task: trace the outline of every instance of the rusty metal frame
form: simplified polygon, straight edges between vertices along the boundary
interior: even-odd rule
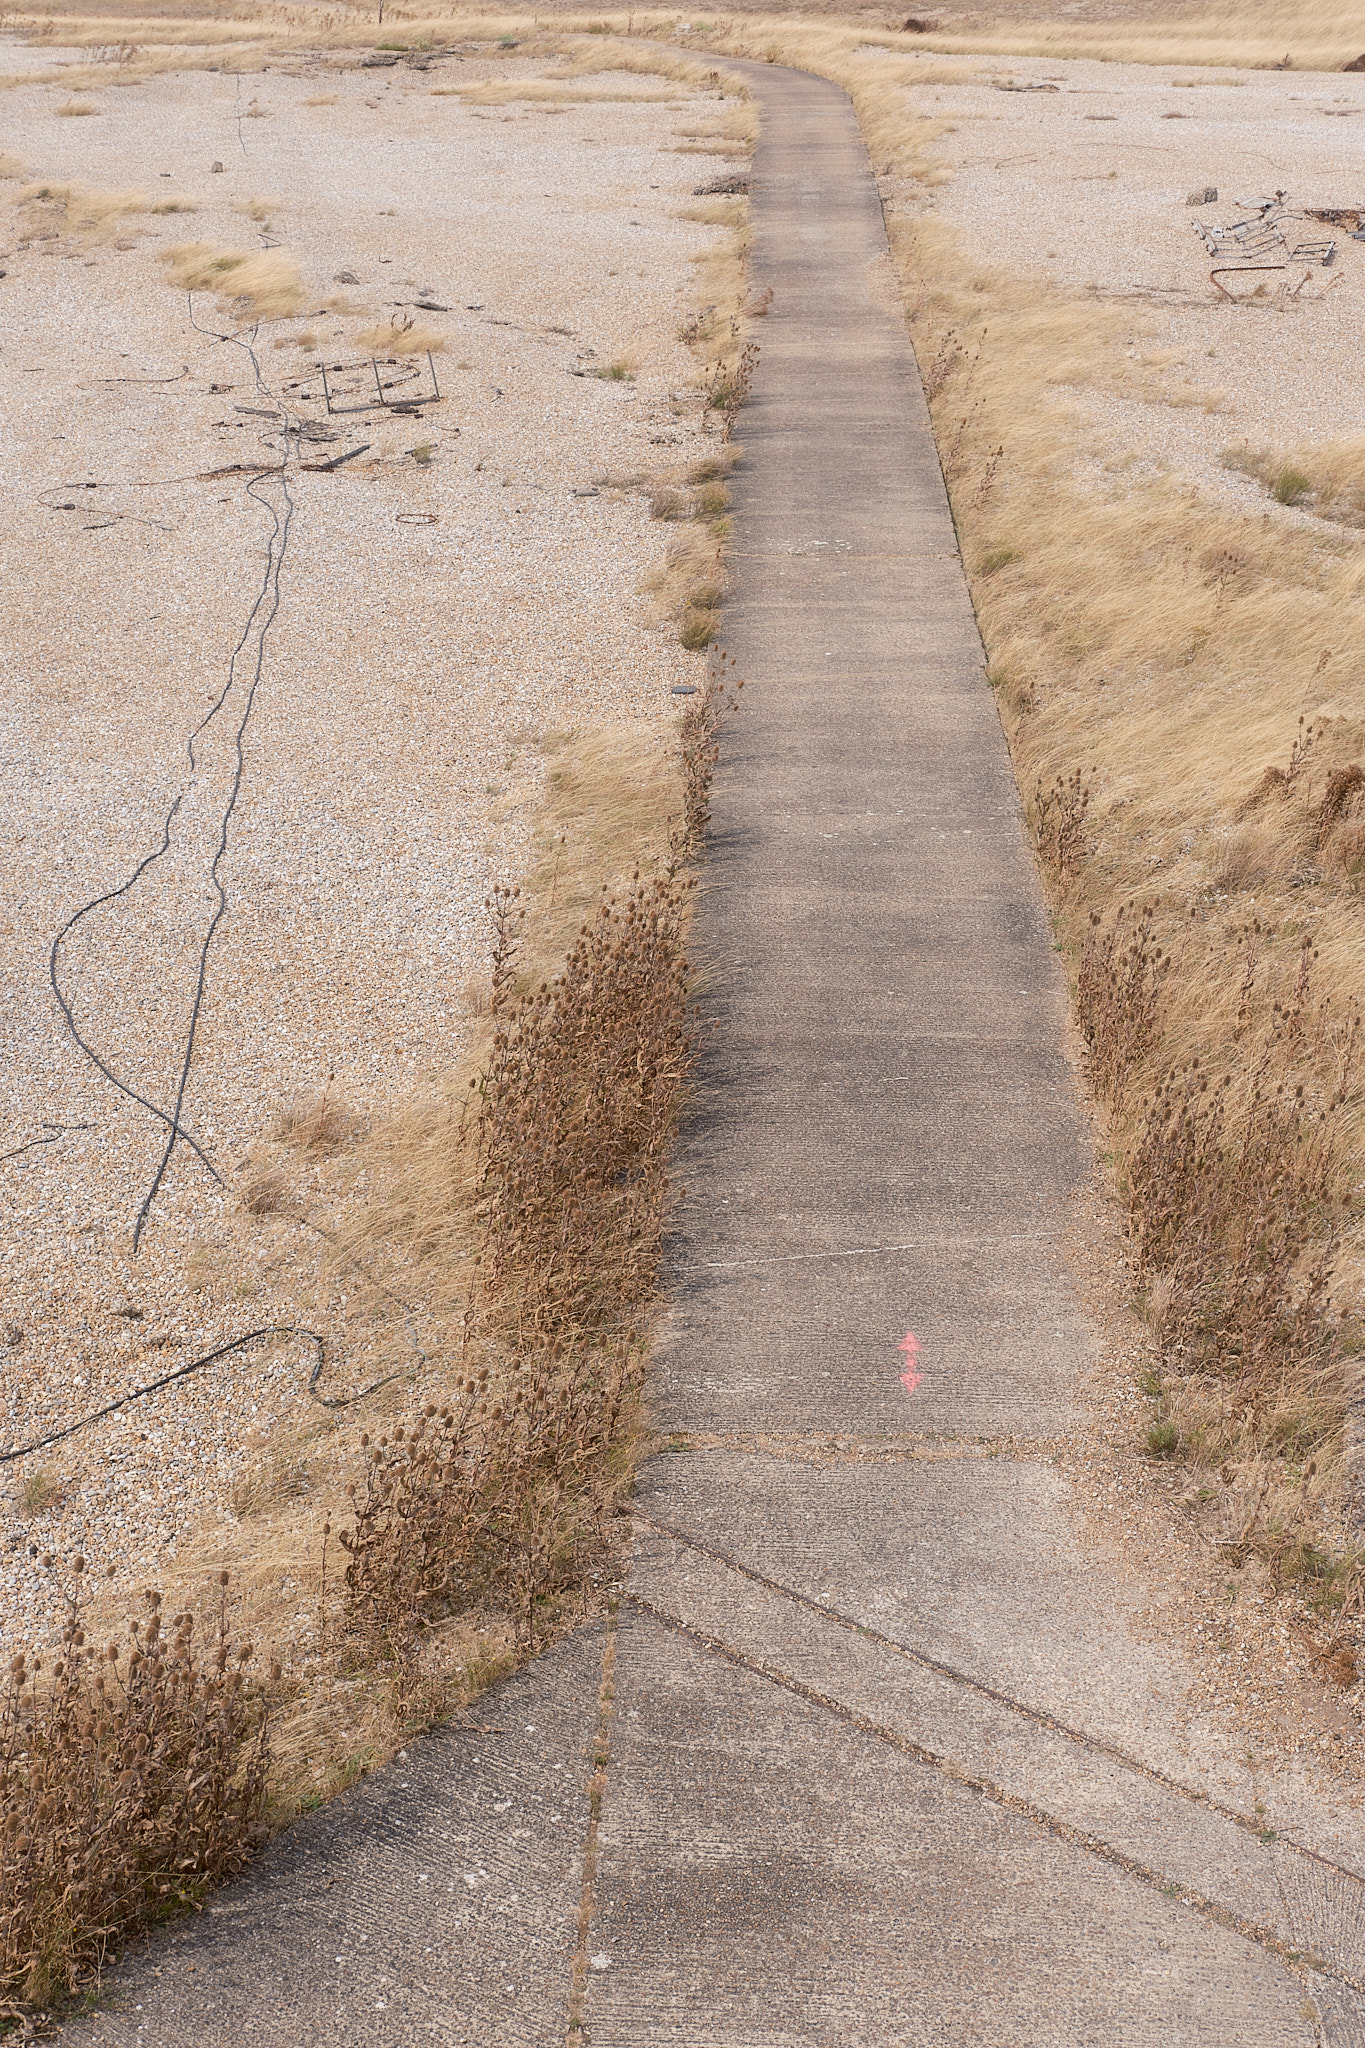
[[[431,382],[431,391],[398,400],[388,398],[380,376],[379,359],[370,358],[376,386],[377,399],[358,405],[338,405],[333,402],[325,364],[320,359],[317,366],[321,378],[328,416],[345,416],[372,412],[376,403],[392,412],[410,412],[422,406],[442,402],[432,353],[429,349],[426,353]]]

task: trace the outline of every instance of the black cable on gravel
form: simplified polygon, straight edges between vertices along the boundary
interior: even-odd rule
[[[134,1224],[133,1250],[136,1254],[177,1143],[184,1140],[219,1186],[224,1178],[181,1120],[205,992],[210,950],[229,903],[220,876],[230,824],[240,796],[245,763],[244,743],[263,673],[266,637],[280,605],[280,577],[288,547],[294,504],[287,471],[291,457],[298,458],[298,424],[267,386],[251,340],[205,328],[194,318],[192,296],[189,300],[189,321],[201,335],[242,348],[249,358],[257,391],[275,406],[285,438],[284,462],[256,472],[246,490],[272,517],[262,583],[230,659],[227,678],[217,699],[189,736],[187,748],[191,777],[199,770],[195,743],[223,708],[238,680],[238,666],[254,633],[255,647],[246,697],[234,737],[235,765],[208,877],[218,900],[198,953],[193,1000],[181,1058],[173,1107],[169,1111],[127,1083],[82,1034],[60,975],[62,945],[90,914],[123,898],[170,849],[172,828],[187,791],[182,788],[166,812],[160,842],[119,886],[82,904],[53,939],[49,957],[49,981],[73,1040],[101,1074],[127,1098],[152,1113],[166,1128],[165,1144]],[[258,488],[268,477],[279,482],[284,501],[283,515]]]
[[[173,1371],[126,1394],[60,1430],[32,1442],[0,1452],[0,1466],[12,1463],[63,1441],[112,1414],[183,1379],[230,1354],[278,1336],[295,1336],[315,1347],[315,1360],[306,1388],[311,1399],[329,1409],[340,1409],[359,1402],[388,1384],[406,1376],[411,1367],[386,1376],[346,1397],[327,1397],[317,1393],[317,1384],[326,1363],[326,1342],[320,1334],[303,1326],[276,1325],[260,1327],[230,1340]]]
[[[192,1064],[213,939],[229,905],[219,872],[245,772],[244,742],[263,675],[266,636],[279,608],[281,579],[295,506],[288,478],[289,461],[298,459],[301,424],[266,385],[251,340],[204,328],[195,320],[191,295],[188,318],[198,333],[245,349],[251,363],[256,389],[274,404],[285,439],[284,462],[255,472],[247,492],[272,515],[263,580],[229,663],[228,676],[216,700],[187,739],[191,776],[198,771],[195,743],[224,706],[237,681],[238,664],[255,633],[255,654],[234,739],[234,771],[209,874],[218,901],[199,951],[193,1004],[184,1043],[173,1109],[164,1109],[124,1081],[82,1035],[59,975],[61,945],[91,912],[124,897],[170,847],[172,826],[187,792],[178,793],[165,815],[160,843],[141,861],[124,883],[82,905],[56,935],[49,953],[49,979],[73,1041],[110,1083],[161,1121],[167,1133],[160,1160],[139,1209],[132,1245],[136,1253],[177,1142],[188,1145],[220,1186],[223,1177],[181,1120]],[[0,1452],[0,1467],[62,1442],[125,1407],[178,1382],[238,1350],[290,1335],[314,1347],[315,1359],[306,1387],[310,1398],[330,1410],[351,1406],[414,1371],[411,1364],[347,1396],[327,1397],[316,1390],[328,1356],[322,1334],[303,1326],[270,1324],[230,1340],[65,1427],[29,1443]],[[409,1335],[418,1365],[426,1362],[410,1320],[411,1308],[389,1289],[375,1282],[409,1314]],[[283,513],[257,488],[267,480],[278,481],[285,501]],[[55,1142],[55,1137],[33,1141],[38,1145]]]

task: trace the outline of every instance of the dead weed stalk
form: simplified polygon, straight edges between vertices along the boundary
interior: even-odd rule
[[[516,888],[498,889],[488,903],[494,938],[490,1000],[491,1044],[449,1141],[462,1153],[454,1174],[470,1207],[476,1244],[462,1326],[462,1371],[450,1400],[425,1403],[391,1433],[361,1439],[362,1466],[346,1488],[352,1520],[339,1538],[347,1554],[344,1630],[361,1655],[388,1665],[405,1700],[422,1696],[422,1641],[445,1621],[472,1612],[510,1625],[517,1641],[530,1645],[601,1576],[610,1557],[614,1511],[631,1478],[641,1434],[641,1395],[669,1190],[669,1148],[700,1040],[685,946],[695,863],[704,839],[719,733],[743,686],[721,656],[680,722],[683,818],[660,873],[645,880],[637,871],[620,897],[605,889],[554,978],[520,986],[525,907]]]
[[[69,1995],[94,1975],[126,1936],[201,1898],[210,1885],[239,1870],[260,1834],[270,1759],[269,1720],[264,1694],[248,1677],[252,1645],[234,1643],[227,1574],[222,1574],[197,1644],[195,1615],[185,1611],[163,1622],[160,1593],[148,1592],[142,1619],[129,1621],[126,1640],[102,1645],[93,1641],[90,1576],[77,1556],[65,1592],[65,1618],[50,1672],[41,1656],[14,1655],[0,1703],[0,1994],[32,2010]]]

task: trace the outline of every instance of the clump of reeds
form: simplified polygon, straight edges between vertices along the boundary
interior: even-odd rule
[[[148,1592],[142,1619],[131,1621],[123,1642],[93,1641],[89,1572],[79,1556],[71,1564],[60,1643],[50,1659],[22,1652],[12,1657],[0,1710],[0,1993],[31,2008],[69,1994],[98,1971],[123,1937],[202,1897],[208,1887],[239,1869],[259,1835],[270,1758],[268,1717],[263,1694],[248,1678],[253,1646],[233,1642],[227,1573],[221,1575],[200,1642],[191,1612],[163,1619],[160,1593]]]

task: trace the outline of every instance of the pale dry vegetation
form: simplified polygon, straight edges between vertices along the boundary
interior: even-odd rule
[[[410,315],[393,315],[388,321],[376,323],[358,332],[354,339],[356,347],[377,357],[388,357],[442,352],[447,347],[447,338],[442,330],[431,325],[415,323]]]
[[[1365,436],[1356,435],[1333,441],[1299,444],[1288,450],[1231,446],[1223,452],[1224,464],[1259,479],[1278,503],[1302,508],[1318,517],[1349,526],[1365,526]]]
[[[13,1655],[0,1703],[0,1995],[9,2020],[69,1995],[100,1971],[122,1934],[201,1901],[209,1886],[236,1872],[261,1837],[270,1753],[267,1691],[250,1681],[253,1647],[236,1635],[226,1582],[217,1584],[198,1615],[186,1609],[164,1622],[159,1593],[148,1593],[140,1618],[125,1622],[114,1640],[100,1640],[92,1627],[85,1560],[77,1556],[65,1574],[66,1623],[50,1656]]]
[[[137,191],[96,187],[76,182],[45,182],[28,185],[19,193],[19,203],[30,221],[38,219],[85,239],[98,239],[112,232],[133,215],[153,212],[151,198]]]
[[[263,317],[285,317],[300,310],[304,297],[302,280],[292,257],[280,249],[245,251],[202,242],[174,246],[163,255],[173,283],[186,291],[208,291],[225,300],[243,302],[253,314]]]

